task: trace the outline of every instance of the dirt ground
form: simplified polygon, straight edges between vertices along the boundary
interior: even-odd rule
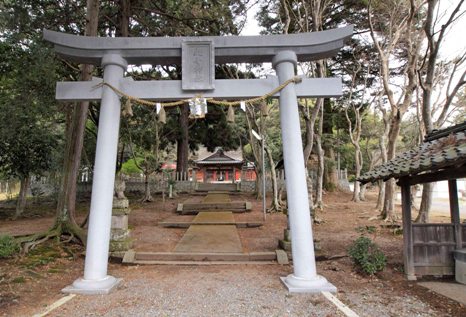
[[[397,234],[382,221],[376,219],[374,196],[369,195],[368,202],[351,203],[349,193],[328,193],[324,196],[325,208],[319,216],[324,222],[313,226],[314,236],[321,248],[317,265],[318,273],[323,275],[338,288],[338,298],[361,316],[466,316],[466,308],[462,305],[430,291],[404,278],[402,260],[402,236]],[[269,288],[279,293],[267,292],[259,295],[261,302],[256,304],[249,298],[245,303],[238,302],[245,291],[257,292],[257,285],[245,286],[242,295],[229,297],[232,310],[211,311],[206,310],[206,301],[213,302],[222,292],[213,292],[212,297],[198,297],[200,313],[195,313],[196,302],[183,312],[160,306],[154,316],[226,316],[230,315],[305,316],[339,316],[337,310],[321,307],[322,314],[304,312],[302,307],[317,309],[321,299],[284,295],[284,290],[277,278],[292,272],[292,266],[265,265],[202,267],[194,266],[125,266],[112,259],[109,268],[109,274],[126,279],[122,292],[99,301],[106,303],[107,310],[96,311],[91,299],[74,300],[51,315],[56,316],[122,316],[126,314],[112,309],[124,303],[136,303],[121,297],[127,292],[134,297],[136,292],[131,287],[146,280],[166,291],[161,298],[168,302],[189,286],[179,279],[195,280],[203,277],[190,291],[201,291],[195,287],[205,287],[202,291],[222,288],[225,283],[232,285],[240,280],[257,277]],[[10,259],[0,259],[0,316],[29,316],[43,311],[46,306],[64,296],[59,291],[82,275],[84,262],[83,248],[71,245],[59,246],[55,240],[32,251],[29,256]],[[154,202],[142,204],[134,197],[130,203],[132,210],[129,223],[136,251],[171,251],[187,229],[160,228],[156,225],[161,220],[174,216],[177,203],[193,197],[183,193],[175,199],[162,202],[158,196]],[[52,202],[41,202],[31,204],[24,218],[13,221],[14,204],[6,202],[0,203],[0,234],[22,235],[45,230],[53,223],[54,206]],[[357,273],[347,255],[348,246],[362,234],[367,235],[379,245],[388,258],[387,268],[382,272],[370,277]],[[245,252],[275,250],[286,226],[286,216],[280,213],[268,214],[263,227],[238,229]],[[231,200],[249,200],[254,204],[252,213],[234,215],[237,220],[262,219],[261,203],[250,194],[233,195]],[[85,199],[79,203],[79,219],[84,218],[89,202]],[[295,310],[284,310],[279,306],[281,295]],[[170,291],[159,285],[160,281],[172,286]],[[142,296],[148,301],[152,291],[146,290]],[[247,309],[256,305],[257,314],[248,313]],[[185,294],[184,302],[191,298]],[[131,315],[139,315],[136,310]]]

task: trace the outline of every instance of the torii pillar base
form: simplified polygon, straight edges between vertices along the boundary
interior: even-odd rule
[[[299,278],[291,274],[286,277],[280,277],[281,280],[290,293],[319,293],[325,291],[333,293],[337,293],[337,288],[332,284],[327,281],[323,276],[317,275],[314,279],[308,280]]]
[[[107,277],[101,280],[86,280],[82,278],[77,279],[73,284],[62,289],[63,293],[73,294],[90,295],[103,295],[108,294],[117,289],[121,283],[123,279],[111,276],[107,276]]]

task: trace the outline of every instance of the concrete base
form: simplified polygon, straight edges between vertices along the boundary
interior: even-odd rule
[[[116,278],[112,276],[107,276],[101,280],[86,280],[82,278],[77,279],[73,284],[66,287],[62,290],[63,293],[76,294],[88,295],[109,294],[119,286],[122,281],[122,278]]]
[[[337,288],[332,284],[327,281],[323,276],[317,275],[315,279],[311,280],[306,280],[301,278],[295,277],[292,273],[286,277],[279,277],[283,283],[287,288],[290,293],[319,293],[325,291],[333,293],[337,293]]]
[[[466,306],[466,285],[452,282],[438,281],[432,281],[428,282],[421,282],[417,284],[430,290],[449,298],[462,304]]]

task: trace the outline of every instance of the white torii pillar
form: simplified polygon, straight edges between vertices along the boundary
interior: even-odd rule
[[[283,154],[286,177],[286,188],[288,200],[288,212],[292,245],[292,253],[294,273],[281,278],[290,292],[304,292],[308,293],[326,291],[336,292],[336,287],[331,284],[323,277],[316,274],[315,257],[306,179],[306,175],[296,92],[294,84],[289,84],[280,93],[279,99],[280,109],[280,119],[283,147]],[[295,76],[295,67],[297,63],[297,57],[294,51],[280,51],[273,59],[272,64],[278,76],[280,85]]]
[[[103,87],[99,120],[94,172],[88,230],[84,273],[84,277],[78,279],[71,285],[61,290],[66,293],[91,294],[107,294],[121,282],[121,280],[107,274],[110,236],[112,207],[114,188],[115,174],[121,106],[119,97],[110,87]],[[128,63],[118,54],[107,54],[103,56],[101,64],[104,69],[104,81],[118,88]]]

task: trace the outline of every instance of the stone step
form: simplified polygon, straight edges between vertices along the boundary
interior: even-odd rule
[[[235,202],[213,203],[182,203],[178,204],[177,208],[177,212],[179,212],[184,215],[189,214],[196,214],[202,211],[210,212],[225,211],[231,211],[236,213],[249,211],[252,209],[252,205],[250,202],[246,202]]]
[[[217,222],[219,223],[211,222],[197,222],[194,224],[205,225],[234,225],[238,228],[254,228],[263,226],[263,222],[259,221],[235,221],[233,222]],[[180,219],[179,220],[174,218],[175,219],[168,219],[158,223],[159,226],[167,228],[190,228],[188,227],[194,223],[191,221]]]
[[[126,264],[149,265],[272,265],[272,264],[276,265],[278,263],[275,261],[137,261],[130,263]]]
[[[276,263],[277,257],[277,253],[273,251],[269,252],[258,252],[242,253],[238,252],[224,253],[207,252],[203,253],[179,252],[137,252],[133,250],[128,250],[123,259],[123,263],[130,264],[158,264],[174,262],[182,262],[186,264],[186,262],[219,262],[224,264],[227,262],[235,263],[244,262],[272,262]]]
[[[235,219],[232,212],[225,212],[220,211],[216,212],[199,212],[195,217],[187,215],[181,215],[169,217],[158,223],[158,225],[162,227],[181,228],[188,228],[191,224],[204,225],[234,225],[238,228],[245,228],[258,227],[263,225],[262,221],[258,219],[254,220],[242,221],[235,221]]]

